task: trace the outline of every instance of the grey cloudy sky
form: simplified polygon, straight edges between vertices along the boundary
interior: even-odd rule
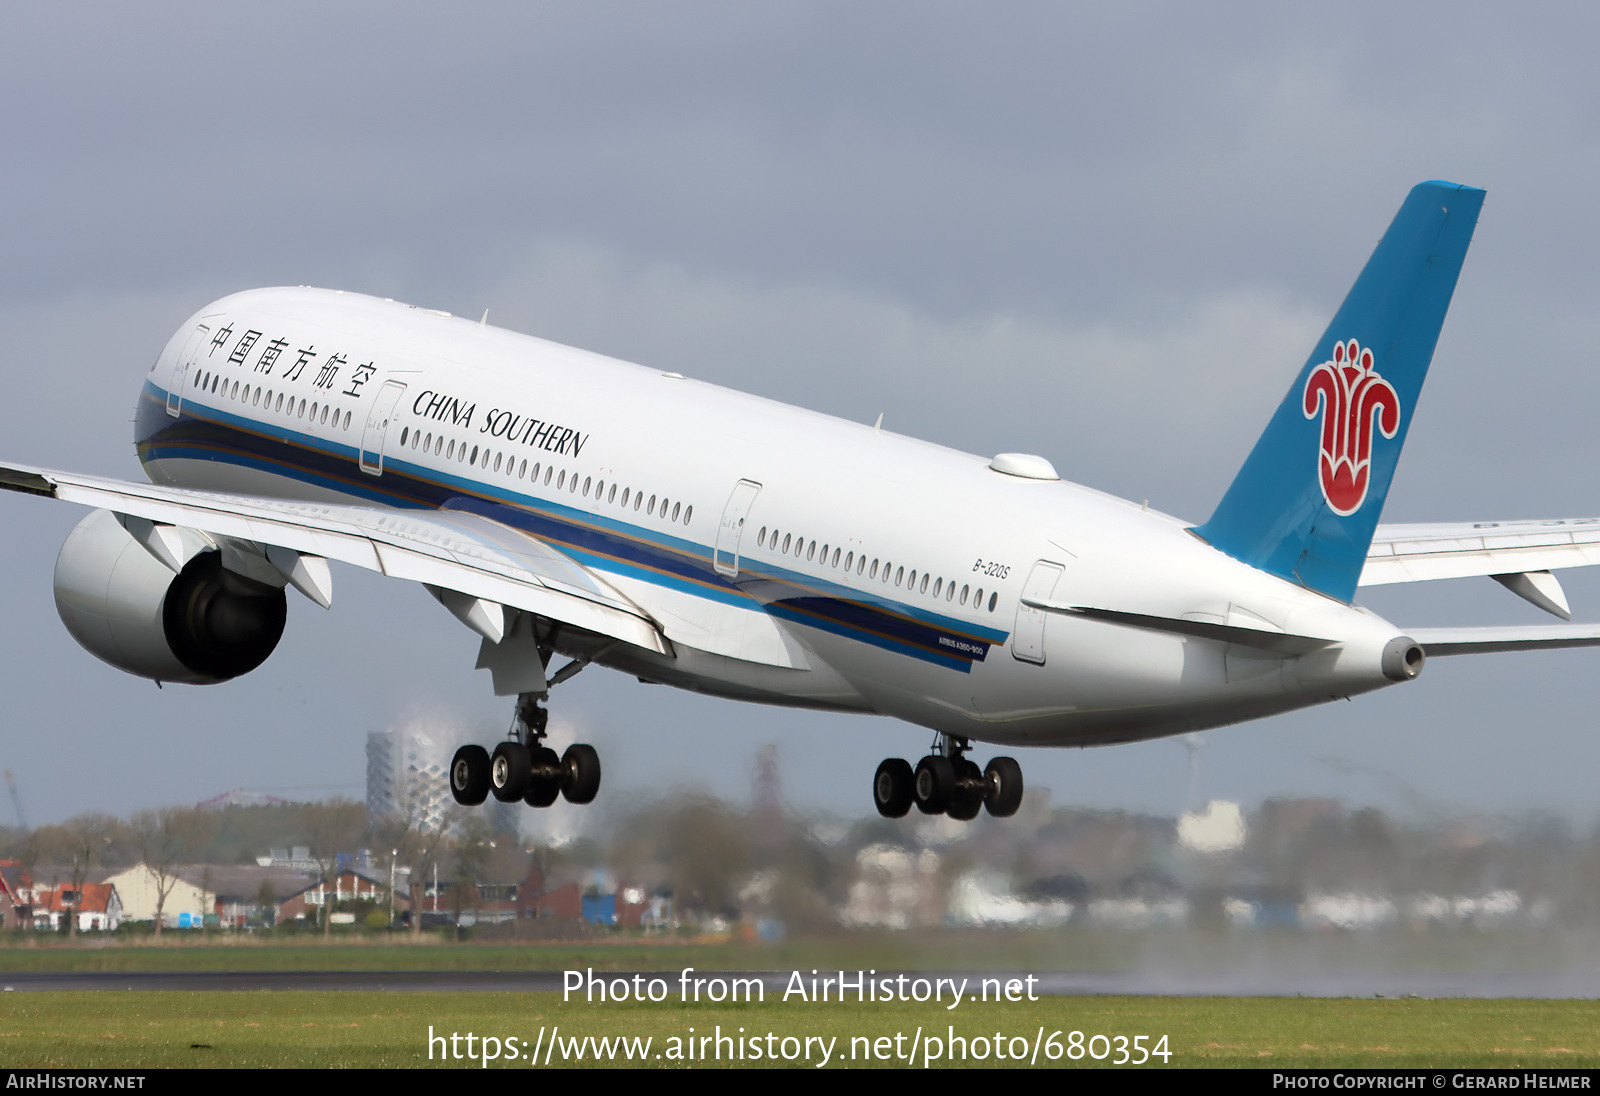
[[[1311,12],[1276,4],[513,4],[165,5],[10,4],[0,40],[0,363],[0,457],[137,477],[128,421],[141,375],[177,324],[206,301],[252,285],[311,283],[392,296],[673,370],[971,450],[1040,451],[1070,478],[1197,520],[1206,517],[1410,185],[1439,176],[1488,188],[1489,196],[1385,517],[1395,521],[1593,514],[1599,224],[1592,196],[1600,112],[1590,50],[1600,19],[1579,5],[1340,5]],[[54,555],[78,511],[20,497],[1,500],[0,543],[11,577],[0,597],[1,764],[17,773],[33,821],[200,799],[234,787],[360,794],[365,732],[428,711],[492,739],[509,714],[471,667],[477,641],[419,591],[341,569],[333,613],[294,598],[285,644],[259,672],[226,686],[158,691],[81,653],[56,620],[49,585]],[[1425,814],[1553,809],[1595,823],[1594,652],[1435,660],[1418,683],[1369,698],[1206,735],[1201,790],[1208,795],[1324,794]],[[556,692],[556,716],[602,747],[612,802],[690,781],[740,799],[760,744],[778,741],[791,804],[862,813],[877,759],[921,752],[927,735],[904,724],[716,703],[593,669]],[[1161,742],[1095,751],[1023,751],[1029,782],[1058,802],[1173,812],[1184,804],[1185,750]],[[1366,598],[1398,624],[1540,622],[1538,613],[1482,579]],[[1567,581],[1579,619],[1600,619],[1600,580],[1579,574]]]

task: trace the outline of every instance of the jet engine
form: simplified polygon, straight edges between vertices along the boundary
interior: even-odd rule
[[[282,578],[275,584],[223,565],[228,546],[190,529],[133,524],[134,531],[158,530],[160,536],[140,540],[112,512],[94,511],[70,533],[58,557],[53,585],[58,612],[72,637],[89,652],[123,671],[159,681],[204,684],[226,681],[256,668],[273,652],[282,634],[287,616]]]

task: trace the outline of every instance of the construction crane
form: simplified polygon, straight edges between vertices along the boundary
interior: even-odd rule
[[[25,831],[31,830],[26,818],[20,797],[15,776],[10,770],[5,770],[4,775],[18,825]]]

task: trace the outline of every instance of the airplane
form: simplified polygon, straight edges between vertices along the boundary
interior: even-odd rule
[[[148,485],[18,465],[0,465],[0,487],[94,507],[65,541],[54,574],[56,605],[73,638],[111,666],[159,682],[217,684],[258,668],[283,636],[287,587],[329,608],[333,560],[420,584],[480,640],[477,664],[515,710],[503,742],[461,747],[449,768],[457,802],[589,803],[600,788],[600,756],[584,743],[557,754],[545,743],[550,691],[593,663],[662,684],[748,702],[889,715],[934,732],[924,757],[886,759],[872,776],[873,801],[881,815],[1011,816],[1023,800],[1022,766],[1006,755],[977,767],[971,745],[1084,746],[1136,741],[1255,719],[1416,679],[1429,656],[1600,644],[1600,626],[1575,624],[1553,569],[1600,563],[1600,519],[1382,526],[1377,523],[1484,198],[1484,190],[1434,180],[1413,188],[1211,517],[1199,525],[1062,480],[1045,457],[1017,453],[977,456],[734,391],[392,300],[310,287],[250,289],[206,305],[172,336],[145,378],[136,409],[135,443]],[[1405,631],[1353,602],[1359,586],[1485,575],[1569,624]]]

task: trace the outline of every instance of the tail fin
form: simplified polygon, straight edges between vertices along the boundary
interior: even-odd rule
[[[1209,521],[1192,531],[1221,551],[1253,566],[1346,602],[1353,596],[1484,198],[1484,190],[1434,180],[1414,187]]]

